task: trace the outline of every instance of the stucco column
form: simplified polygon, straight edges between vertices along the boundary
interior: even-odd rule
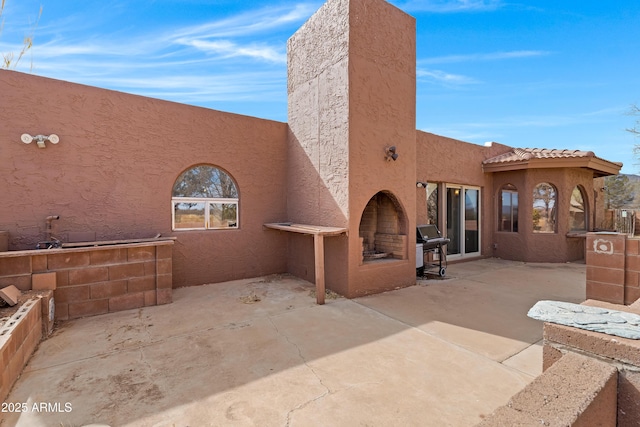
[[[415,19],[383,0],[329,0],[288,40],[288,90],[289,122],[288,159],[289,163],[287,208],[290,221],[316,225],[348,228],[348,235],[326,240],[325,276],[327,287],[349,297],[415,284],[415,252],[408,248],[415,238],[416,172],[415,88],[416,84]],[[363,250],[359,232],[360,221],[368,202],[380,192],[391,195],[400,217],[401,231],[394,236],[403,246],[401,259],[367,268],[363,263]],[[290,236],[288,256],[290,272],[308,280],[318,280],[317,266],[311,266],[313,246],[301,236]],[[397,146],[397,159],[388,161],[385,157],[385,147]]]
[[[586,254],[587,273],[586,278],[586,299],[593,299],[618,304],[625,304],[625,253],[627,236],[623,234],[603,232],[587,233]]]

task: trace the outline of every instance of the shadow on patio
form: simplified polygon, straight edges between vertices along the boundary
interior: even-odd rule
[[[6,401],[27,403],[30,409],[34,402],[71,403],[71,412],[5,414],[4,426],[79,426],[96,422],[116,426],[291,425],[386,425],[457,426],[474,425],[522,388],[541,371],[541,350],[542,324],[526,317],[527,310],[540,298],[579,302],[584,300],[585,266],[576,264],[527,264],[488,259],[449,266],[450,279],[420,281],[417,286],[352,300],[330,298],[324,306],[316,306],[312,284],[291,276],[276,276],[176,289],[173,304],[68,321],[40,346]]]

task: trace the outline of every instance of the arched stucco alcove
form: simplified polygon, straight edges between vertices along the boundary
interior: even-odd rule
[[[363,258],[365,262],[388,258],[407,259],[407,221],[406,213],[396,196],[388,191],[380,191],[371,198],[365,207],[362,214],[359,227],[359,236],[362,244]]]

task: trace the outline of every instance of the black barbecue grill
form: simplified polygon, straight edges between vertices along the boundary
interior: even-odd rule
[[[424,264],[422,268],[418,268],[417,274],[421,276],[424,275],[425,270],[433,269],[437,268],[439,276],[444,277],[446,270],[446,252],[444,248],[451,240],[443,237],[435,224],[427,224],[417,226],[417,243],[423,245],[423,256],[428,253],[437,254],[438,262]]]

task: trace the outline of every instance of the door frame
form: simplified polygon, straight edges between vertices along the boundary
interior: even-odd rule
[[[450,189],[459,189],[463,195],[460,198],[460,213],[458,219],[460,223],[460,234],[458,242],[460,251],[458,254],[447,254],[447,258],[452,260],[461,259],[467,257],[477,257],[481,255],[482,245],[481,237],[482,211],[482,188],[478,186],[447,183],[443,185],[445,191],[443,193],[442,214],[443,228],[442,233],[445,237],[452,238],[448,234],[447,219],[448,221],[447,202],[447,194]],[[465,233],[466,229],[465,224],[465,194],[466,190],[478,190],[477,220],[478,226],[478,251],[469,253],[465,253]]]

